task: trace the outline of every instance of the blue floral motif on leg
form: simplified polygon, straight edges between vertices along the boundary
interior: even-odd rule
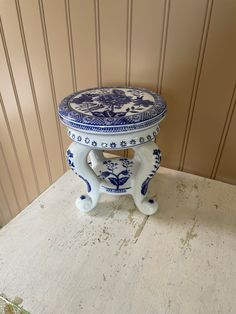
[[[77,173],[75,169],[74,159],[73,161],[74,154],[73,154],[69,148],[66,153],[68,163],[71,169],[86,183],[88,192],[92,191],[91,190],[91,186],[87,179],[86,179],[82,176]]]
[[[75,172],[75,167],[73,159],[74,155],[69,148],[66,153],[67,161],[71,169]]]
[[[66,155],[68,163],[70,167],[78,176],[81,179],[85,182],[87,188],[88,194],[84,195],[80,195],[76,200],[76,207],[82,212],[87,212],[93,209],[96,205],[98,201],[99,197],[99,193],[100,181],[95,174],[91,168],[89,164],[87,159],[90,149],[74,141],[67,150]]]
[[[148,198],[148,187],[151,180],[155,174],[160,165],[161,153],[158,147],[155,142],[150,141],[147,144],[135,147],[134,150],[135,152],[134,159],[140,162],[141,167],[139,172],[136,173],[136,179],[133,185],[133,195],[134,201],[137,207],[140,211],[146,215],[152,215],[156,213],[159,207],[156,198]]]
[[[91,190],[91,186],[87,179],[86,180],[83,176],[79,175],[79,176],[87,185],[87,191],[90,192]]]
[[[142,184],[141,189],[141,194],[144,195],[147,193],[148,187],[149,184],[152,178],[153,177],[160,166],[161,160],[161,152],[159,148],[153,150],[153,156],[155,156],[154,161],[153,168],[148,176]]]

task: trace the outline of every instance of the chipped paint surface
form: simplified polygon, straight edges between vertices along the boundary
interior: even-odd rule
[[[207,313],[219,313],[236,314],[236,275],[235,270],[236,252],[235,248],[236,202],[236,187],[171,170],[161,168],[158,175],[153,180],[149,197],[157,197],[160,206],[158,214],[148,217],[135,210],[133,199],[127,196],[102,197],[95,211],[90,214],[80,214],[74,206],[74,199],[84,192],[82,185],[73,174],[67,173],[12,221],[0,231],[0,291],[4,291],[8,296],[17,295],[24,297],[24,306],[31,314],[72,313],[127,313],[132,314],[155,313],[179,313],[184,314]],[[228,284],[222,286],[222,281]]]
[[[187,186],[183,183],[182,182],[178,182],[177,186],[176,184],[176,189],[181,193],[185,191],[186,187]]]
[[[138,239],[142,232],[147,221],[149,217],[150,216],[144,216],[143,220],[139,226],[138,227],[136,231],[134,236],[135,240],[136,243]]]
[[[188,250],[190,251],[192,250],[191,247],[191,241],[198,236],[196,232],[195,234],[195,231],[197,221],[195,216],[194,219],[192,220],[194,220],[193,224],[190,229],[186,232],[185,238],[181,238],[180,240],[182,244],[182,248],[184,252],[185,254],[187,249]]]

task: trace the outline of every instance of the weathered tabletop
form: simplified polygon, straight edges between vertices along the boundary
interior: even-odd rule
[[[84,186],[72,172],[68,172],[6,226],[0,232],[0,294],[4,293],[8,298],[13,299],[17,296],[23,299],[23,307],[32,314],[109,313],[136,314],[151,313],[155,314],[172,313],[189,314],[194,313],[236,313],[236,186],[230,185],[167,169],[161,168],[152,185],[153,191],[156,190],[160,206],[159,212],[153,216],[147,217],[135,210],[131,197],[104,196],[96,210],[89,214],[81,214],[75,208],[74,201]]]

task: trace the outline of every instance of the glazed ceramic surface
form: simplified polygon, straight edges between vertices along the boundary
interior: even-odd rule
[[[65,98],[59,106],[59,116],[63,123],[75,129],[92,133],[126,133],[145,129],[159,123],[166,113],[166,106],[164,100],[157,94],[144,89],[116,87],[114,88],[109,88],[91,89],[75,93]]]
[[[150,181],[160,166],[161,156],[160,150],[154,142],[155,138],[159,131],[159,124],[166,113],[166,105],[161,96],[155,93],[144,89],[119,87],[105,87],[103,88],[96,88],[78,92],[68,96],[62,101],[59,107],[59,116],[61,120],[68,128],[68,135],[73,141],[67,151],[67,159],[71,168],[85,183],[87,187],[87,195],[81,195],[76,202],[76,206],[82,211],[88,212],[95,207],[99,199],[100,193],[123,194],[131,194],[139,210],[145,214],[149,215],[155,213],[158,207],[156,200],[148,198],[148,186]],[[122,149],[133,147],[135,154],[133,159],[123,158],[116,158],[108,159],[104,158],[102,150]],[[88,163],[88,156],[90,157],[91,163]]]

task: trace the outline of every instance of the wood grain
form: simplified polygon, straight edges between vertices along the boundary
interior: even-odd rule
[[[99,2],[100,29],[101,51],[101,70],[102,86],[117,86],[125,84],[126,72],[126,37],[127,9],[126,0],[117,1],[113,0],[104,0]]]
[[[58,122],[54,108],[53,96],[50,87],[50,77],[47,62],[47,57],[45,51],[44,41],[41,24],[39,8],[36,1],[30,1],[20,1],[20,5],[26,40],[29,58],[33,79],[35,92],[39,110],[39,114],[42,125],[42,132],[44,136],[48,159],[49,161],[50,172],[52,181],[55,181],[63,172],[64,154],[62,160],[60,148],[60,133],[58,131]]]
[[[163,165],[167,165],[172,168],[178,169],[180,161],[181,153],[190,104],[191,96],[199,53],[204,19],[207,9],[205,0],[199,1],[187,1],[178,2],[174,1],[171,2],[166,50],[164,62],[164,71],[161,86],[162,94],[168,102],[168,110],[167,117],[161,125],[161,132],[157,139],[157,142],[163,152]],[[197,16],[194,12],[198,12]]]
[[[13,182],[15,189],[20,208],[24,208],[29,202],[29,196],[22,167],[14,138],[12,132],[8,117],[5,108],[2,98],[0,94],[0,125],[1,143],[4,153],[7,157],[7,164],[11,178],[15,177],[14,178]]]
[[[133,2],[132,19],[132,32],[131,55],[131,70],[130,82],[131,86],[145,87],[155,91],[157,86],[157,80],[160,56],[161,43],[163,28],[162,22],[164,10],[164,1],[154,1],[150,0],[146,1],[139,0]]]
[[[9,62],[10,62],[7,52],[7,48],[4,42],[1,41],[0,46],[0,65],[1,69],[0,74],[0,82],[2,90],[2,99],[7,117],[8,121],[18,154],[20,163],[23,170],[23,174],[25,182],[30,182],[30,184],[27,184],[28,195],[30,201],[36,197],[39,193],[37,187],[35,176],[35,172],[32,165],[32,158],[30,158],[30,149],[29,144],[25,135],[26,130],[24,126],[24,121],[22,121],[22,114],[18,111],[21,109],[20,106],[14,78],[11,67]],[[2,36],[4,36],[3,29],[2,30]],[[3,136],[3,133],[0,134]],[[11,165],[8,166],[11,168]]]
[[[75,69],[77,81],[76,89],[84,89],[97,86],[98,85],[97,78],[97,70],[96,47],[95,17],[94,5],[93,1],[75,0],[70,1],[70,8],[71,20],[72,32],[74,55],[75,65]]]
[[[5,53],[7,60],[9,70],[11,74],[11,84],[13,84],[16,101],[24,135],[26,142],[33,173],[36,186],[38,193],[43,191],[48,185],[49,181],[46,162],[43,147],[43,143],[39,127],[36,110],[30,83],[30,79],[24,52],[24,46],[22,42],[21,30],[18,17],[16,12],[15,3],[13,0],[8,1],[8,5],[3,7],[2,22],[4,25],[4,34],[2,34],[3,42],[5,42]],[[12,32],[12,27],[16,31]],[[32,127],[34,128],[34,132],[32,132]]]
[[[215,159],[220,142],[221,135],[225,124],[235,82],[236,64],[235,60],[236,50],[235,34],[236,24],[236,1],[230,1],[224,2],[220,1],[215,1],[213,7],[211,20],[203,65],[198,90],[189,139],[183,170],[209,177],[211,175]]]
[[[9,221],[9,217],[13,218],[13,217],[19,213],[19,204],[16,196],[15,189],[13,184],[13,180],[11,176],[7,162],[6,157],[3,150],[2,145],[0,145],[0,163],[1,183],[2,197],[4,198],[5,204],[4,204],[7,208],[8,210],[5,217],[7,217],[6,220]]]
[[[52,93],[54,110],[57,121],[57,125],[60,144],[61,158],[63,162],[63,170],[66,168],[64,155],[69,143],[69,140],[66,134],[64,125],[60,124],[59,123],[57,112],[57,105],[64,97],[73,92],[73,86],[70,62],[70,57],[66,19],[65,5],[63,0],[57,1],[57,18],[54,20],[55,12],[55,7],[53,2],[40,0],[39,3],[41,21],[44,38],[44,43],[50,80],[51,89]]]
[[[234,93],[232,99],[232,109],[229,115],[229,120],[222,139],[222,146],[219,151],[219,158],[216,164],[216,172],[215,179],[225,181],[236,185],[236,167],[235,163],[236,157],[236,147],[235,143],[236,125],[236,109],[235,111],[236,103],[236,92],[234,88]]]

